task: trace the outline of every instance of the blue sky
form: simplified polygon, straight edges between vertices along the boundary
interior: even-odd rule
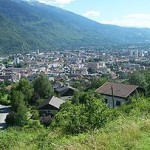
[[[146,27],[150,28],[150,0],[37,0],[40,2],[48,4],[57,6],[58,7],[62,7],[62,8],[73,12],[91,19],[101,23],[112,24],[123,26],[129,26],[142,27]]]

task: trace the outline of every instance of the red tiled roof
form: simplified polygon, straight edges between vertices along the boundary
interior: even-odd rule
[[[98,93],[104,95],[108,95],[112,96],[112,92],[113,94],[113,96],[124,98],[126,98],[138,88],[138,86],[136,85],[131,85],[123,84],[113,83],[107,82],[104,84],[95,91]]]

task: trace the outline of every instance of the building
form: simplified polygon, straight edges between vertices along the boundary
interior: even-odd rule
[[[62,105],[65,101],[57,97],[53,96],[52,98],[48,99],[47,99],[40,104],[38,108],[40,112],[40,114],[42,114],[49,115],[49,114],[53,116],[55,115],[55,111],[56,112],[60,109],[61,103]]]
[[[59,95],[59,97],[72,97],[74,93],[74,92],[78,91],[78,90],[72,87],[68,86],[62,86],[62,87],[55,89],[54,89],[57,95]]]
[[[100,65],[99,67],[99,63],[95,62],[88,62],[87,64],[87,68],[99,69]]]
[[[106,82],[105,84],[104,84],[96,90],[96,93],[101,94],[103,96],[104,96],[105,101],[108,105],[108,107],[113,108],[121,105],[125,103],[129,102],[129,98],[138,92],[144,92],[144,89],[143,89],[136,85],[132,85],[122,84]]]
[[[15,65],[19,65],[20,63],[20,59],[17,57],[15,57],[13,63]]]

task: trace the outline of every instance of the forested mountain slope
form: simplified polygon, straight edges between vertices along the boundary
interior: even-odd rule
[[[0,0],[0,51],[7,52],[11,52],[25,50],[33,50],[38,48],[45,50],[53,49],[60,48],[58,49],[68,48],[98,46],[104,45],[121,44],[129,44],[150,43],[150,29],[125,28],[111,25],[106,25],[95,22],[84,17],[78,15],[56,7],[46,5],[36,2],[32,3],[14,0]]]

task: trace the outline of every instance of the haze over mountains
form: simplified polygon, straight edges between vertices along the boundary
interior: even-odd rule
[[[72,48],[85,47],[89,47],[93,46],[96,47],[108,45],[121,44],[137,44],[150,43],[150,29],[128,28],[121,27],[110,25],[99,24],[99,23],[93,21],[78,15],[56,7],[50,6],[36,2],[25,2],[18,0],[0,0],[0,52],[12,52],[26,50],[34,50],[38,48],[43,50],[58,49]]]

